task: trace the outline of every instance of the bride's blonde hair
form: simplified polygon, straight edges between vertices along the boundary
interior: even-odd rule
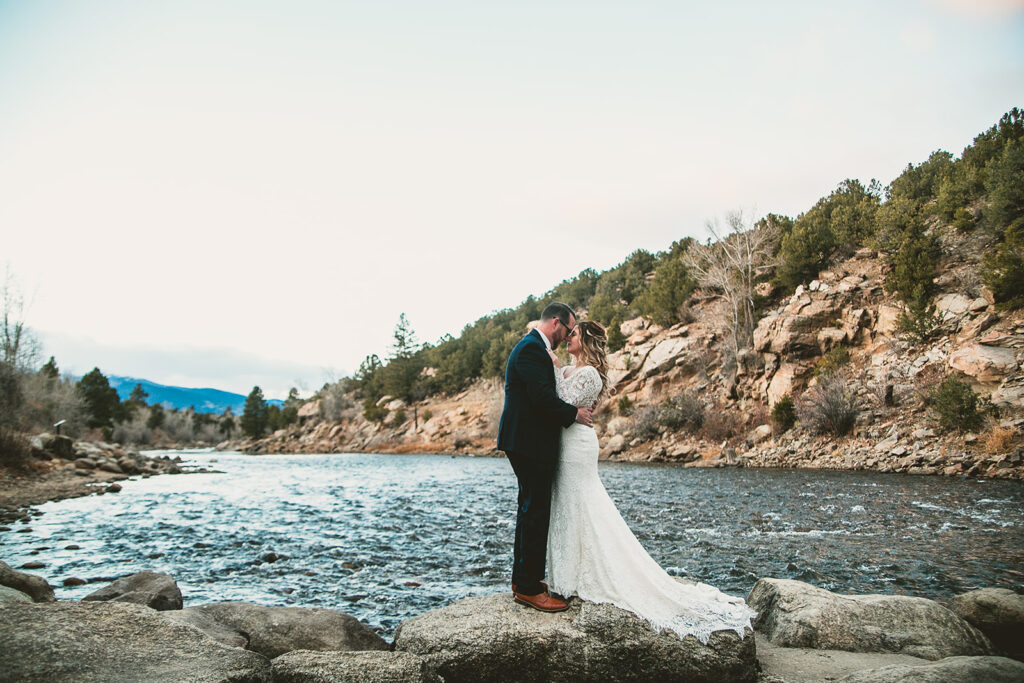
[[[608,368],[607,349],[607,333],[605,328],[598,323],[586,320],[578,322],[576,327],[582,351],[581,356],[581,362],[592,366],[597,370],[602,381],[602,388],[601,395],[615,395],[615,390],[610,386],[607,373]]]

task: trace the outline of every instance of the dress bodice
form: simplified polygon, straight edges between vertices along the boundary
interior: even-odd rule
[[[569,366],[555,370],[557,395],[564,401],[578,407],[592,407],[597,400],[601,392],[603,384],[599,372],[592,366]]]

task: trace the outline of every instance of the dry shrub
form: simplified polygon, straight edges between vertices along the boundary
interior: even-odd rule
[[[933,392],[943,381],[946,376],[946,369],[943,364],[936,363],[932,363],[925,366],[921,371],[914,375],[912,381],[918,408],[926,406],[929,404]]]
[[[658,422],[663,426],[669,429],[676,430],[683,429],[692,433],[700,429],[705,419],[704,405],[693,392],[685,392],[672,397],[668,398],[661,404],[658,414]]]
[[[852,431],[859,413],[855,397],[847,388],[846,381],[839,375],[833,374],[819,379],[816,385],[805,393],[798,407],[797,412],[800,423],[811,431],[820,434],[831,434],[835,436],[843,436]]]
[[[735,438],[741,435],[744,431],[743,420],[736,413],[720,408],[706,412],[703,423],[700,431],[703,437],[710,441],[719,442]]]
[[[661,426],[658,419],[659,408],[656,406],[648,406],[634,413],[633,428],[633,434],[635,437],[645,441],[657,438],[660,434]]]
[[[989,433],[985,440],[984,445],[986,452],[991,453],[1000,453],[1008,450],[1018,435],[1015,429],[995,425]]]
[[[31,450],[29,445],[22,435],[7,429],[0,429],[0,467],[16,470],[22,470],[27,468],[31,461]]]

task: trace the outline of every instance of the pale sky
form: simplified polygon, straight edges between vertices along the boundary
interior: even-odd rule
[[[1012,106],[1024,106],[1024,0],[891,0],[880,2],[484,1],[442,2],[0,1],[0,256],[32,299],[27,320],[65,372],[102,371],[186,386],[208,386],[245,393],[258,382],[268,396],[281,397],[293,383],[314,390],[327,379],[351,373],[367,353],[386,354],[398,316],[405,311],[421,340],[434,341],[495,310],[511,307],[588,267],[607,270],[637,248],[659,251],[685,235],[704,237],[704,222],[734,209],[797,215],[847,177],[888,182],[909,162],[921,162],[938,147],[957,154]]]

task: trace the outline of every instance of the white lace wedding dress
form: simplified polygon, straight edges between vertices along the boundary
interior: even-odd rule
[[[547,546],[547,581],[551,591],[565,597],[576,596],[593,603],[609,603],[634,613],[651,623],[656,629],[669,628],[680,636],[693,635],[705,644],[713,631],[733,629],[742,637],[755,613],[742,599],[730,596],[707,584],[682,584],[664,571],[647,553],[622,518],[598,476],[598,438],[593,428],[575,423],[562,431],[559,463],[552,491],[551,513]],[[600,394],[602,382],[595,367],[569,367],[555,372],[557,393],[562,400],[577,406],[592,405]]]

